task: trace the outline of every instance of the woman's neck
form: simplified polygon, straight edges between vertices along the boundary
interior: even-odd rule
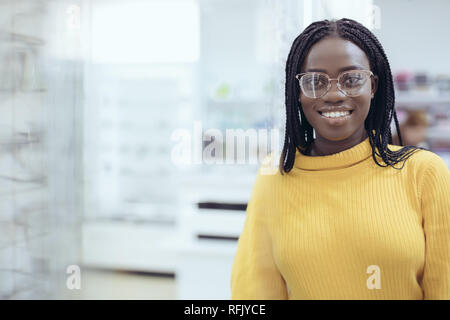
[[[341,152],[345,150],[349,149],[365,140],[368,136],[367,135],[367,131],[363,130],[355,134],[346,139],[338,141],[334,141],[326,139],[319,135],[315,138],[310,148],[309,156],[324,156],[333,154]]]

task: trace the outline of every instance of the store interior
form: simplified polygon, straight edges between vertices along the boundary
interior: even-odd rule
[[[278,151],[284,135],[284,97],[285,63],[292,41],[310,23],[316,20],[349,17],[364,23],[379,38],[389,60],[395,83],[397,112],[404,144],[422,146],[441,156],[450,168],[450,63],[447,57],[450,47],[448,39],[450,2],[446,0],[338,0],[69,0],[18,0],[0,2],[0,110],[0,299],[230,299],[230,274],[234,255],[256,173],[265,154]],[[204,150],[210,142],[216,142],[226,149],[226,130],[246,130],[259,138],[255,149],[249,149],[244,163],[207,161]],[[68,284],[73,280],[70,266],[77,266],[80,273],[75,286]]]

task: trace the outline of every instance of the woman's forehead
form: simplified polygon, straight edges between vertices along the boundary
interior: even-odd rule
[[[320,69],[331,75],[339,73],[341,69],[351,66],[358,66],[361,68],[370,69],[370,63],[364,51],[351,41],[336,37],[332,37],[328,38],[325,38],[313,45],[307,55],[302,68],[305,73],[311,69],[318,70]]]

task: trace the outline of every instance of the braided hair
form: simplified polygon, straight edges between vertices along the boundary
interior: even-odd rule
[[[285,136],[283,149],[281,155],[279,167],[281,173],[290,171],[294,166],[296,148],[304,155],[313,142],[313,128],[304,115],[301,104],[298,98],[300,89],[294,75],[299,73],[308,52],[311,47],[320,40],[328,36],[337,36],[343,39],[351,41],[363,50],[369,59],[371,72],[379,77],[378,87],[374,97],[371,101],[370,109],[364,124],[372,149],[372,157],[376,164],[382,167],[392,166],[395,170],[396,163],[403,162],[402,169],[405,161],[411,156],[414,151],[422,148],[414,146],[405,146],[397,151],[388,150],[388,144],[392,144],[391,123],[393,116],[400,145],[403,145],[396,112],[394,108],[395,100],[393,81],[389,63],[383,48],[373,33],[361,24],[353,20],[344,18],[339,20],[324,20],[315,22],[309,25],[294,41],[286,62],[286,75],[285,94],[286,116]],[[385,164],[378,162],[376,155],[380,157]]]

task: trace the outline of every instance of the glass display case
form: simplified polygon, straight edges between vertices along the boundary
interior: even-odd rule
[[[79,261],[80,226],[79,219],[81,162],[80,125],[80,102],[82,83],[82,63],[80,59],[79,14],[75,10],[80,8],[79,1],[41,1],[22,0],[1,2],[0,7],[0,97],[0,204],[0,299],[24,299],[62,297],[68,292],[66,287],[67,267]]]

